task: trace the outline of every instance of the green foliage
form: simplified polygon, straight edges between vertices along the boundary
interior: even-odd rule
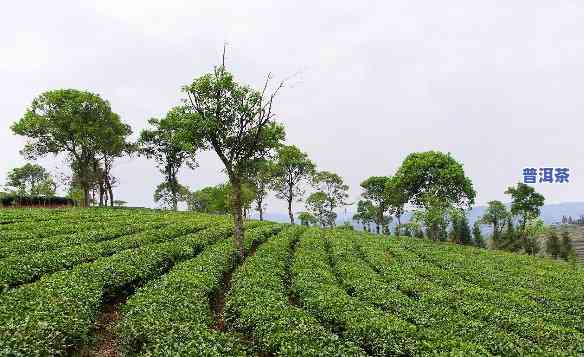
[[[473,204],[476,195],[471,180],[465,176],[462,165],[449,155],[436,151],[427,152],[415,153],[408,155],[396,173],[396,183],[389,186],[389,191],[403,192],[406,201],[418,206],[427,208],[435,205],[437,201],[444,206],[469,206]]]
[[[189,193],[188,188],[181,185],[176,182],[163,182],[157,186],[154,192],[153,197],[154,202],[159,204],[162,208],[166,209],[177,210],[177,206],[179,202],[186,200]]]
[[[389,230],[388,225],[390,221],[389,217],[384,214],[389,208],[390,203],[386,191],[386,187],[391,179],[390,177],[378,176],[371,176],[360,184],[364,191],[362,194],[363,198],[371,202],[371,204],[374,208],[375,212],[374,216],[374,220],[376,224],[376,230],[378,234]]]
[[[357,206],[357,213],[353,215],[353,220],[354,220],[363,225],[364,230],[371,231],[370,224],[375,221],[375,217],[376,211],[374,206],[372,202],[367,200],[359,200]]]
[[[520,217],[521,229],[524,229],[529,221],[538,217],[540,213],[540,209],[544,204],[545,199],[542,194],[537,193],[533,187],[519,182],[516,187],[509,187],[505,192],[506,194],[511,195],[512,200],[511,211],[512,214]]]
[[[312,226],[317,224],[318,222],[316,218],[311,214],[308,212],[300,212],[298,216],[298,217],[300,220],[302,226]]]
[[[546,253],[554,259],[557,259],[560,255],[560,248],[561,250],[560,240],[555,230],[550,230],[546,239]]]
[[[307,198],[306,203],[306,207],[310,214],[317,220],[318,224],[322,227],[332,227],[335,225],[335,221],[337,217],[336,213],[330,209],[330,200],[328,195],[323,192],[320,191],[313,193]]]
[[[485,213],[481,218],[481,222],[484,224],[491,224],[493,227],[493,241],[498,244],[501,239],[501,237],[505,223],[511,216],[511,213],[507,209],[503,203],[499,201],[489,201],[487,209]]]
[[[120,121],[119,116],[111,110],[110,104],[98,95],[85,91],[70,89],[64,89],[45,92],[35,98],[21,119],[10,127],[15,134],[25,136],[29,139],[22,152],[27,157],[32,159],[50,154],[67,153],[74,174],[78,179],[84,194],[83,206],[89,206],[88,192],[93,180],[92,173],[92,167],[102,154],[117,150],[118,143],[131,133],[130,127]]]
[[[189,210],[192,211],[204,213],[219,214],[229,214],[232,210],[232,189],[229,183],[228,183],[207,187],[197,191],[188,194],[185,199]],[[256,192],[251,184],[245,182],[242,186],[242,191],[241,195],[242,201],[242,205],[246,211],[250,208],[252,203],[256,197]]]
[[[291,224],[294,224],[294,217],[292,207],[293,200],[301,201],[305,193],[302,184],[307,183],[315,171],[315,164],[309,158],[307,154],[301,151],[298,147],[291,145],[285,145],[278,148],[276,158],[273,169],[273,181],[272,186],[276,192],[276,197],[287,201],[288,205],[288,211]]]
[[[486,248],[486,244],[484,238],[483,238],[480,226],[480,221],[476,221],[473,226],[473,230],[472,230],[474,245],[480,248]]]
[[[196,168],[196,152],[202,144],[197,138],[191,135],[187,128],[188,119],[190,115],[185,107],[175,107],[169,111],[163,119],[152,118],[148,122],[152,129],[142,130],[138,142],[139,152],[148,158],[154,159],[160,171],[164,176],[164,180],[156,189],[154,195],[163,200],[163,205],[176,211],[178,204],[185,195],[185,188],[178,183],[177,175],[182,166],[186,166],[192,169]]]
[[[560,245],[559,254],[560,258],[567,260],[573,255],[575,255],[575,253],[570,236],[569,232],[565,231],[562,234]]]
[[[6,186],[14,188],[14,192],[19,195],[38,196],[53,196],[55,193],[56,185],[50,174],[40,165],[27,163],[21,167],[15,168],[9,172]]]
[[[285,137],[284,126],[275,122],[272,107],[273,101],[282,84],[271,94],[266,93],[268,82],[261,92],[236,82],[232,74],[226,71],[224,64],[215,68],[213,72],[200,76],[182,89],[187,95],[185,103],[193,115],[189,116],[189,131],[193,140],[201,140],[205,148],[213,149],[223,164],[232,188],[232,214],[235,226],[234,239],[239,251],[240,260],[244,258],[243,237],[243,211],[241,186],[254,170],[258,161],[271,157],[273,153],[281,144]]]

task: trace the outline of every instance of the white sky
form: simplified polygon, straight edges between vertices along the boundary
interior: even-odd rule
[[[391,175],[409,152],[434,149],[452,153],[464,166],[478,193],[477,204],[496,199],[506,200],[504,188],[520,180],[522,166],[563,166],[571,168],[571,184],[537,185],[549,203],[583,200],[584,149],[582,115],[584,111],[584,4],[578,1],[420,1],[297,1],[285,3],[270,1],[99,1],[60,1],[21,1],[4,4],[0,17],[0,153],[0,176],[24,161],[18,152],[25,140],[11,134],[9,125],[19,119],[33,98],[45,90],[60,88],[86,89],[101,94],[136,132],[143,128],[148,118],[161,116],[181,99],[180,88],[218,63],[224,40],[229,43],[228,66],[240,81],[259,87],[269,71],[279,79],[298,73],[278,99],[276,110],[287,129],[288,142],[308,152],[320,168],[338,172],[351,187],[352,200],[360,194],[358,183],[370,175]],[[114,169],[121,182],[116,195],[134,205],[152,205],[152,191],[161,179],[153,163],[142,159],[120,160]],[[182,174],[182,183],[195,188],[222,182],[221,165],[211,152],[200,157],[200,169]],[[40,162],[56,173],[63,163],[49,157]],[[271,202],[271,211],[284,211],[283,203]]]

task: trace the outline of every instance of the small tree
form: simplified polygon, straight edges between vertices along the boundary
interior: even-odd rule
[[[307,212],[300,212],[298,216],[300,220],[302,226],[312,226],[317,224],[318,223],[315,217],[311,214]]]
[[[480,248],[485,248],[486,246],[481,230],[479,221],[476,221],[473,226],[473,232],[472,230],[473,235],[474,245]]]
[[[168,112],[164,119],[151,118],[148,122],[151,128],[142,131],[138,140],[139,152],[148,158],[154,159],[160,172],[164,175],[164,181],[159,187],[160,189],[164,188],[164,192],[168,195],[170,208],[174,210],[177,210],[182,188],[178,181],[177,177],[180,170],[184,165],[192,169],[196,168],[195,154],[201,143],[195,140],[187,140],[186,126],[189,115],[184,107],[175,107]]]
[[[490,201],[487,208],[485,214],[481,218],[481,222],[485,224],[490,224],[493,228],[493,241],[496,243],[500,241],[503,230],[505,223],[510,216],[510,213],[502,202],[498,201]]]
[[[567,261],[574,252],[574,249],[572,245],[572,243],[569,232],[565,231],[562,234],[562,236],[559,249],[559,257]]]
[[[511,214],[519,217],[519,234],[523,247],[526,252],[533,252],[535,247],[531,243],[529,239],[529,235],[526,229],[529,222],[535,219],[539,216],[541,207],[544,205],[545,200],[542,194],[537,193],[533,187],[519,182],[516,187],[510,187],[504,192],[512,196]]]
[[[319,224],[323,227],[334,227],[337,214],[333,211],[331,211],[329,206],[330,202],[330,199],[327,194],[321,191],[313,193],[308,197],[306,201],[306,205],[308,210],[316,219]]]
[[[405,206],[408,202],[408,198],[406,188],[406,186],[399,182],[400,178],[399,176],[392,176],[386,183],[385,191],[384,193],[386,197],[389,210],[391,214],[395,216],[397,221],[396,230],[396,236],[399,236],[401,232],[401,218],[405,211]]]
[[[357,213],[353,215],[353,219],[362,225],[364,230],[368,232],[371,231],[370,224],[375,221],[375,216],[376,212],[374,207],[371,201],[367,200],[360,200],[357,204]]]
[[[319,198],[323,197],[320,193],[324,194],[325,200],[324,208],[327,212],[328,221],[331,227],[335,225],[335,221],[337,214],[333,211],[338,207],[346,204],[345,200],[348,198],[348,185],[345,184],[340,176],[334,173],[327,171],[322,171],[314,174],[312,178],[312,184],[319,194]],[[330,218],[334,216],[334,220]]]
[[[242,193],[242,184],[249,175],[255,162],[270,157],[275,149],[280,146],[285,136],[283,126],[274,122],[273,102],[279,90],[284,86],[282,82],[271,94],[267,93],[270,75],[261,91],[255,90],[247,86],[238,84],[231,73],[226,70],[224,62],[211,73],[196,78],[189,86],[182,87],[187,96],[185,102],[193,113],[190,127],[195,139],[201,138],[208,148],[212,148],[223,164],[232,188],[232,213],[234,224],[234,242],[241,260],[245,257],[243,241],[244,235]]]
[[[40,165],[27,163],[21,167],[15,168],[8,173],[8,178],[6,186],[14,188],[15,193],[19,195],[40,196],[51,196],[55,195],[56,185],[50,174]]]
[[[308,155],[295,146],[283,146],[278,149],[273,172],[274,181],[273,182],[273,187],[276,192],[276,197],[286,200],[288,205],[288,211],[290,223],[294,225],[294,218],[292,204],[294,200],[300,201],[305,193],[301,185],[308,181],[314,173],[315,169],[315,165],[308,157]]]
[[[154,192],[153,197],[154,202],[159,204],[162,208],[166,209],[177,210],[177,203],[181,201],[185,201],[187,198],[188,192],[187,188],[179,184],[172,184],[168,182],[163,182],[157,186]]]
[[[371,176],[360,184],[364,191],[362,194],[363,198],[370,201],[374,207],[375,211],[375,215],[374,217],[376,225],[376,233],[379,234],[383,231],[386,231],[389,220],[385,215],[385,213],[389,207],[388,197],[385,192],[387,183],[390,181],[390,177],[380,176]]]
[[[546,250],[547,254],[551,256],[553,259],[557,259],[559,257],[561,250],[560,240],[555,230],[550,230],[547,237],[546,242]]]
[[[259,160],[255,164],[251,174],[247,180],[253,187],[254,195],[255,208],[259,215],[259,220],[263,222],[266,206],[265,200],[271,187],[272,187],[274,180],[274,163],[269,160]]]

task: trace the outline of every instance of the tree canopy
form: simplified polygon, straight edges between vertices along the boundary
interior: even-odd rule
[[[118,115],[112,112],[110,104],[98,95],[90,92],[71,89],[61,89],[45,92],[33,99],[32,103],[20,120],[13,124],[11,128],[15,134],[26,136],[28,140],[22,152],[28,158],[34,159],[49,154],[56,154],[64,153],[68,156],[73,173],[78,177],[79,184],[84,194],[83,205],[89,206],[89,190],[92,183],[92,167],[99,154],[108,150],[107,146],[113,142],[112,138],[130,132],[129,127],[122,123]]]
[[[298,147],[291,145],[284,145],[278,148],[274,165],[273,176],[273,187],[276,192],[276,197],[286,200],[288,207],[288,211],[290,223],[294,225],[294,217],[292,207],[293,200],[301,201],[305,192],[301,184],[308,182],[315,171],[315,164],[309,158],[307,154],[301,151]]]
[[[24,166],[15,168],[8,173],[6,186],[13,188],[14,192],[19,195],[38,196],[53,196],[55,193],[56,185],[51,175],[41,166],[37,164],[26,163]]]

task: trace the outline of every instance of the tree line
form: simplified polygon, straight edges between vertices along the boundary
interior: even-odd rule
[[[130,155],[143,156],[154,161],[163,179],[153,192],[154,200],[163,207],[176,210],[183,201],[189,210],[211,213],[231,213],[234,223],[234,238],[240,257],[244,256],[243,239],[243,219],[251,209],[257,210],[262,221],[266,207],[266,197],[271,192],[286,202],[290,224],[296,224],[294,204],[304,200],[305,210],[297,214],[301,224],[334,227],[337,218],[336,209],[348,204],[348,187],[337,173],[325,170],[319,171],[313,161],[297,146],[285,144],[285,127],[276,120],[272,105],[285,82],[273,85],[270,74],[259,90],[237,82],[227,69],[224,60],[211,72],[198,77],[182,88],[182,103],[170,109],[164,117],[148,119],[148,127],[140,132],[136,142],[130,140],[132,130],[100,95],[76,89],[51,90],[36,97],[20,119],[10,127],[14,133],[26,137],[27,141],[21,152],[28,160],[52,154],[65,154],[72,174],[66,179],[70,197],[76,197],[82,206],[116,204],[113,190],[117,181],[112,171],[116,159]],[[491,247],[535,254],[538,250],[536,237],[541,231],[542,222],[537,217],[545,199],[530,186],[519,184],[506,190],[512,199],[511,211],[498,201],[489,202],[486,214],[470,229],[466,213],[473,206],[476,195],[472,182],[465,174],[463,166],[450,155],[435,151],[409,154],[392,176],[371,176],[361,183],[362,192],[354,218],[365,230],[390,235],[390,223],[395,220],[395,234],[425,237],[429,239],[486,247],[479,224],[493,225]],[[178,181],[178,174],[182,168],[197,169],[197,156],[204,151],[214,151],[221,162],[228,181],[223,184],[192,191]],[[40,165],[28,164],[10,172],[7,185],[21,194],[54,196],[55,182]],[[412,218],[403,224],[402,218],[408,210]]]

